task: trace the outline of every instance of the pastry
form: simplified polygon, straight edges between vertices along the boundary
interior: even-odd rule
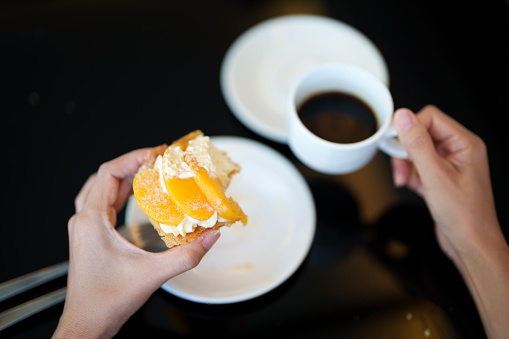
[[[209,228],[217,229],[223,226],[230,226],[237,221],[241,221],[245,224],[248,219],[236,201],[226,196],[225,191],[228,186],[233,175],[240,172],[240,166],[232,161],[225,152],[218,150],[202,132],[197,130],[175,141],[169,147],[165,144],[155,147],[148,153],[133,182],[133,189],[135,198],[139,206],[148,216],[150,221],[168,247],[184,244],[199,237],[202,232]]]

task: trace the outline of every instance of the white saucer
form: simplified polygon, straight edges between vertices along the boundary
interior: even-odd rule
[[[290,15],[267,20],[251,28],[238,37],[228,50],[223,60],[220,77],[222,92],[228,106],[240,121],[255,132],[273,141],[286,143],[286,98],[291,82],[312,67],[325,62],[346,62],[354,64],[370,72],[387,85],[389,81],[388,70],[382,55],[374,44],[364,35],[354,28],[342,22],[330,18],[311,15]]]
[[[165,290],[182,298],[201,303],[222,304],[244,301],[267,293],[287,280],[298,268],[305,258],[311,246],[315,230],[315,206],[310,190],[302,176],[290,162],[276,151],[258,142],[238,137],[213,137],[212,141],[218,148],[227,152],[229,156],[241,165],[242,169],[241,173],[234,177],[226,193],[235,198],[248,216],[248,224],[244,227],[240,222],[228,228],[222,227],[221,237],[197,267],[170,280],[161,287]],[[131,196],[126,213],[126,223],[135,222],[143,223],[148,219]]]

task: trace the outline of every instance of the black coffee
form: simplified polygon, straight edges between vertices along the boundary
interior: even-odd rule
[[[323,92],[308,99],[299,107],[297,111],[301,120],[310,131],[319,137],[326,140],[337,143],[353,143],[361,141],[369,137],[375,133],[378,127],[378,123],[374,112],[368,105],[358,98],[352,95],[341,92]]]

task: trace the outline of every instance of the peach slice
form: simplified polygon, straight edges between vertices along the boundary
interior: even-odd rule
[[[193,178],[179,178],[164,174],[163,177],[167,191],[173,200],[183,212],[192,218],[203,221],[209,219],[214,213],[214,209],[208,204],[207,200],[196,183]],[[197,130],[188,134],[173,142],[171,147],[179,146],[182,150],[186,151],[189,141],[204,135],[200,130]],[[164,157],[168,156],[169,148],[165,153]]]
[[[163,176],[167,190],[173,200],[183,212],[192,218],[203,221],[209,219],[214,214],[214,210],[208,203],[206,198],[196,183],[193,178],[183,178]]]
[[[133,189],[136,201],[143,211],[153,220],[159,223],[170,225],[178,225],[184,217],[184,215],[170,197],[159,184],[159,171],[152,169],[146,169],[137,173],[133,182]]]
[[[219,216],[230,221],[238,221],[243,219],[245,215],[238,203],[231,198],[227,198],[225,194],[225,189],[222,184],[220,179],[217,177],[211,177],[205,169],[197,166],[195,166],[196,173],[194,180],[205,196],[210,205],[217,211]]]

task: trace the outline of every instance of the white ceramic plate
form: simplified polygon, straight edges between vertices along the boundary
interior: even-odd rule
[[[227,152],[229,156],[241,165],[243,171],[234,177],[226,193],[235,198],[248,216],[248,224],[244,227],[240,222],[228,228],[222,227],[221,237],[197,267],[170,280],[161,287],[165,290],[184,299],[202,303],[222,304],[244,301],[264,294],[277,287],[289,278],[299,267],[309,251],[315,233],[315,206],[310,190],[302,176],[290,162],[276,151],[258,142],[238,137],[213,137],[212,141],[218,148]],[[126,212],[126,222],[146,222],[147,218],[131,196]]]
[[[240,121],[255,132],[273,141],[286,143],[286,106],[287,94],[293,81],[312,67],[325,62],[345,62],[354,64],[370,72],[387,85],[389,81],[388,70],[382,55],[373,43],[364,35],[354,28],[342,22],[330,18],[311,15],[291,15],[268,20],[249,29],[237,38],[226,53],[221,68],[220,81],[223,95],[228,106]]]

